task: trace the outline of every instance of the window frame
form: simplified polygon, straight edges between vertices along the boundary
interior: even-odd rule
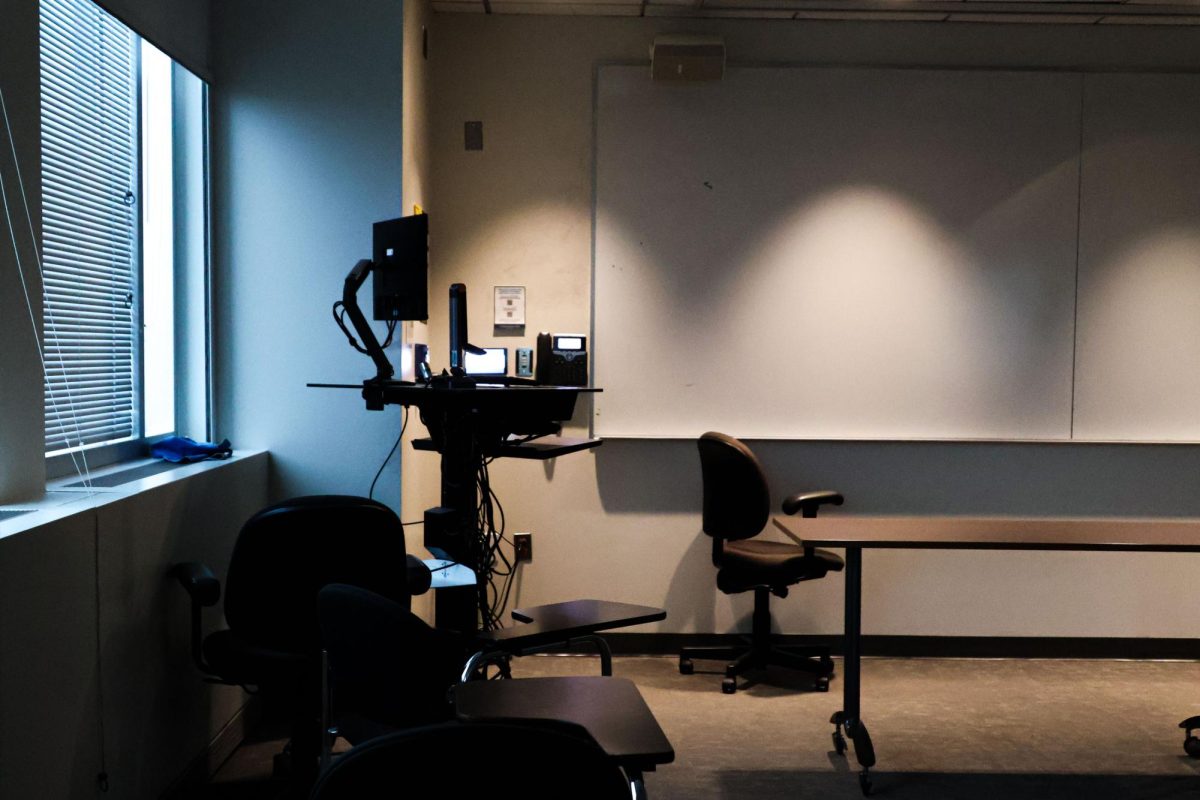
[[[211,216],[210,87],[208,81],[166,53],[92,0],[85,0],[131,33],[134,70],[132,89],[136,130],[130,133],[135,143],[134,185],[136,193],[132,242],[135,306],[133,310],[134,372],[133,435],[120,439],[44,453],[47,481],[79,472],[83,463],[88,470],[117,462],[145,457],[153,444],[178,432],[186,408],[196,430],[192,434],[211,438],[212,419],[211,276]],[[169,301],[172,311],[173,344],[172,397],[174,404],[172,431],[146,436],[145,308],[145,214],[143,199],[146,192],[145,93],[143,54],[147,45],[163,53],[170,65],[172,199],[172,291]],[[179,364],[181,348],[191,347],[196,358],[201,356],[194,339],[203,337],[203,364],[189,364],[186,370]],[[203,293],[203,311],[189,313],[183,305],[184,283],[190,285],[188,303],[195,303],[193,288]],[[201,219],[190,223],[200,241],[189,235],[181,256],[181,220],[197,213]],[[186,138],[188,151],[181,161],[175,138]],[[184,135],[173,132],[176,124],[192,125]],[[192,200],[191,205],[178,202],[182,193]],[[48,383],[43,375],[43,398]],[[180,110],[185,98],[190,107]],[[43,409],[43,421],[49,414]]]

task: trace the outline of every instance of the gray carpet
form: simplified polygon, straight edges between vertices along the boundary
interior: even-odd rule
[[[1200,763],[1184,756],[1179,720],[1200,712],[1200,664],[1185,662],[869,659],[863,664],[863,714],[875,744],[879,763],[873,771],[876,796],[898,799],[932,798],[1161,799],[1200,796]],[[757,800],[860,797],[854,760],[833,754],[828,719],[841,705],[841,682],[835,677],[829,694],[813,692],[806,678],[774,669],[730,696],[720,693],[720,663],[697,661],[695,675],[680,676],[672,657],[617,657],[613,673],[634,680],[675,748],[676,761],[645,777],[650,800],[751,798]],[[268,771],[275,742],[244,746],[216,776],[207,798],[270,797],[252,787]],[[599,673],[596,658],[536,656],[514,661],[515,677]]]

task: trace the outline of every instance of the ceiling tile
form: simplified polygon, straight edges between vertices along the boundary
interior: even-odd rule
[[[526,0],[519,2],[507,2],[492,0],[491,5],[493,14],[558,15],[601,16],[638,16],[641,10],[641,3],[631,3],[559,2],[530,2]]]
[[[1122,14],[1103,17],[1100,21],[1101,24],[1154,25],[1200,25],[1200,16],[1191,16],[1183,15],[1169,16],[1151,15]]]
[[[459,2],[440,0],[434,0],[431,5],[434,12],[439,13],[484,13],[484,8],[482,2],[475,0],[471,2]]]
[[[1095,24],[1101,19],[1101,15],[1077,14],[1048,14],[1026,13],[966,13],[953,13],[946,19],[953,22],[1017,23],[1038,24]]]
[[[809,11],[799,11],[794,14],[794,19],[821,20],[862,20],[885,21],[943,21],[948,15],[944,12],[918,12],[865,10],[861,11],[848,10],[844,11],[827,11],[811,10]]]

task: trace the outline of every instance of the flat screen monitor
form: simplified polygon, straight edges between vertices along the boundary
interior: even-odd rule
[[[464,355],[464,364],[466,373],[471,376],[492,377],[506,376],[508,371],[507,358],[509,350],[505,347],[497,348],[483,348],[483,355],[477,355],[467,351]]]
[[[376,321],[428,320],[428,215],[420,214],[373,223],[373,316]]]

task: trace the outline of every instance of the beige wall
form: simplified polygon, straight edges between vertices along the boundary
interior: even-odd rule
[[[97,774],[107,772],[110,790],[103,797],[130,799],[158,797],[198,758],[247,700],[241,688],[207,684],[191,660],[189,603],[186,593],[168,573],[180,561],[204,561],[222,581],[241,524],[266,503],[267,454],[257,453],[225,462],[183,468],[195,474],[180,478],[165,473],[88,498],[45,512],[49,520],[35,528],[0,537],[0,798],[96,798]],[[225,627],[219,607],[205,611],[205,632]]]
[[[0,177],[9,206],[9,215],[0,216],[0,387],[0,504],[23,501],[40,496],[45,486],[43,427],[43,387],[37,336],[31,317],[41,332],[41,288],[36,251],[30,236],[26,207],[40,242],[41,186],[38,21],[38,5],[27,0],[0,0],[0,83],[12,137],[11,143],[0,118]],[[22,266],[20,272],[10,236],[10,223]],[[22,201],[21,183],[26,196]]]
[[[209,79],[211,71],[210,44],[210,0],[98,0],[98,4],[150,41],[156,46],[203,78]]]
[[[445,291],[449,283],[462,280],[470,289],[471,339],[478,346],[531,346],[538,330],[590,331],[591,319],[593,79],[598,62],[643,63],[656,31],[712,32],[724,35],[731,63],[1198,70],[1200,32],[1151,28],[695,21],[438,14],[432,21],[431,345],[435,369],[446,363]],[[533,531],[535,560],[522,568],[516,606],[587,596],[666,606],[663,631],[724,632],[749,626],[750,597],[724,597],[715,590],[708,541],[699,529],[699,469],[692,442],[609,440],[598,450],[547,462],[496,461],[491,482],[504,505],[508,531]],[[844,512],[940,514],[1090,514],[1200,515],[1194,479],[1200,472],[1200,449],[1190,446],[1049,445],[990,443],[755,442],[772,477],[774,497],[799,488],[837,488],[849,498]],[[866,555],[864,631],[874,634],[1112,636],[1198,636],[1200,621],[1178,612],[1178,602],[1200,578],[1200,559],[1159,555],[884,552]],[[837,632],[841,623],[842,578],[795,588],[792,597],[774,605],[783,632]],[[404,450],[405,519],[438,502],[437,457]],[[492,336],[491,286],[526,285],[528,325],[524,337]],[[484,121],[484,152],[463,151],[463,125],[468,120]],[[590,409],[585,401],[576,412],[574,431],[585,432]]]

